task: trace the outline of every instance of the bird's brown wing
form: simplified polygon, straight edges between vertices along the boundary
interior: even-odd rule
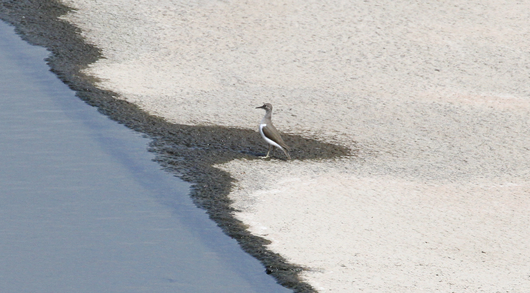
[[[276,129],[272,123],[268,123],[262,130],[266,137],[267,137],[279,144],[281,147],[289,151],[290,151],[290,149],[285,143],[281,137],[279,133]]]

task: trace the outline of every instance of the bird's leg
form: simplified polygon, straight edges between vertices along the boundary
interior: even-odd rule
[[[266,156],[262,158],[265,158],[263,159],[269,158],[269,156],[271,152],[272,149],[273,151],[274,146],[273,146],[269,144],[268,152]]]

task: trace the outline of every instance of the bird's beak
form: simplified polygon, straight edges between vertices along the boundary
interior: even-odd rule
[[[265,105],[258,107],[255,108],[258,109],[260,108],[263,109],[265,108]]]

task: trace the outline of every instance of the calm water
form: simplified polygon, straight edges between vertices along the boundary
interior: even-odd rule
[[[0,292],[247,292],[289,292],[264,273],[264,269],[260,263],[240,250],[236,242],[223,234],[202,210],[197,209],[188,197],[189,185],[162,171],[146,150],[148,139],[112,121],[81,101],[51,73],[43,60],[49,54],[43,48],[31,46],[20,39],[9,25],[0,23]]]

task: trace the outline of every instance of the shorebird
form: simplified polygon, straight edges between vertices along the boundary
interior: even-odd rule
[[[270,103],[266,103],[260,107],[256,107],[256,109],[265,109],[266,113],[259,125],[259,129],[260,133],[263,138],[269,145],[268,153],[264,158],[268,158],[271,152],[276,147],[282,150],[288,159],[291,159],[289,152],[290,148],[285,144],[278,131],[274,126],[271,121],[272,111],[272,106]]]

